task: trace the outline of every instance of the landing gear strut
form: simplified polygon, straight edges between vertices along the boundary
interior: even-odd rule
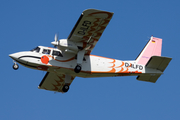
[[[14,70],[16,70],[20,67],[19,66],[16,62],[12,61],[14,62],[13,67]]]
[[[79,73],[81,70],[82,66],[81,66],[83,61],[84,53],[85,55],[85,50],[82,50],[78,52],[77,55],[77,64],[75,68],[74,67],[74,72],[77,73]]]
[[[64,81],[65,83],[62,89],[62,90],[64,93],[68,91],[69,89],[69,85],[71,84],[72,80],[72,76],[71,76],[67,74],[65,74],[65,78]]]

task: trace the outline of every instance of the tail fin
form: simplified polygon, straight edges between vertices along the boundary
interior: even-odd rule
[[[152,36],[149,41],[139,55],[136,60],[137,64],[146,65],[149,60],[151,57],[152,56],[161,56],[162,43],[162,39],[158,38]]]

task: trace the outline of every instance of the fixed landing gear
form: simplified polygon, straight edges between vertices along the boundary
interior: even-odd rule
[[[79,73],[81,71],[82,67],[81,65],[82,65],[83,60],[85,52],[84,48],[83,50],[80,50],[77,54],[77,64],[75,68],[74,67],[74,72],[77,73]]]
[[[65,74],[65,76],[64,83],[65,83],[62,89],[62,90],[64,93],[68,91],[69,89],[69,85],[71,84],[72,80],[72,76],[71,76],[67,74]]]
[[[15,62],[14,61],[13,68],[15,70],[17,70],[19,67],[19,65]]]
[[[62,89],[63,92],[67,92],[69,89],[69,85],[64,85]]]
[[[79,64],[78,63],[74,69],[74,72],[79,73],[81,70],[81,65]]]

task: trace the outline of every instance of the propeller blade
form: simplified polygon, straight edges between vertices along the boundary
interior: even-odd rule
[[[54,39],[56,43],[58,41],[58,37],[56,33],[55,35],[55,38]]]

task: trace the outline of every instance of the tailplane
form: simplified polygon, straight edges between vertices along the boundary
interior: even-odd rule
[[[147,73],[138,76],[137,79],[138,80],[144,81],[151,82],[155,83],[157,80],[161,75],[168,65],[169,63],[172,59],[172,58],[157,56],[152,56],[146,65],[146,68],[149,68],[154,69],[159,71],[161,72],[155,73],[157,72],[153,73],[149,73],[145,74]]]
[[[165,70],[169,63],[172,59],[173,58],[158,56],[152,56],[146,65],[147,69],[148,68],[156,69],[162,72]]]
[[[137,64],[146,65],[149,60],[151,57],[152,56],[161,56],[162,43],[162,39],[158,38],[152,36],[149,41],[139,55],[136,60],[136,62]]]

